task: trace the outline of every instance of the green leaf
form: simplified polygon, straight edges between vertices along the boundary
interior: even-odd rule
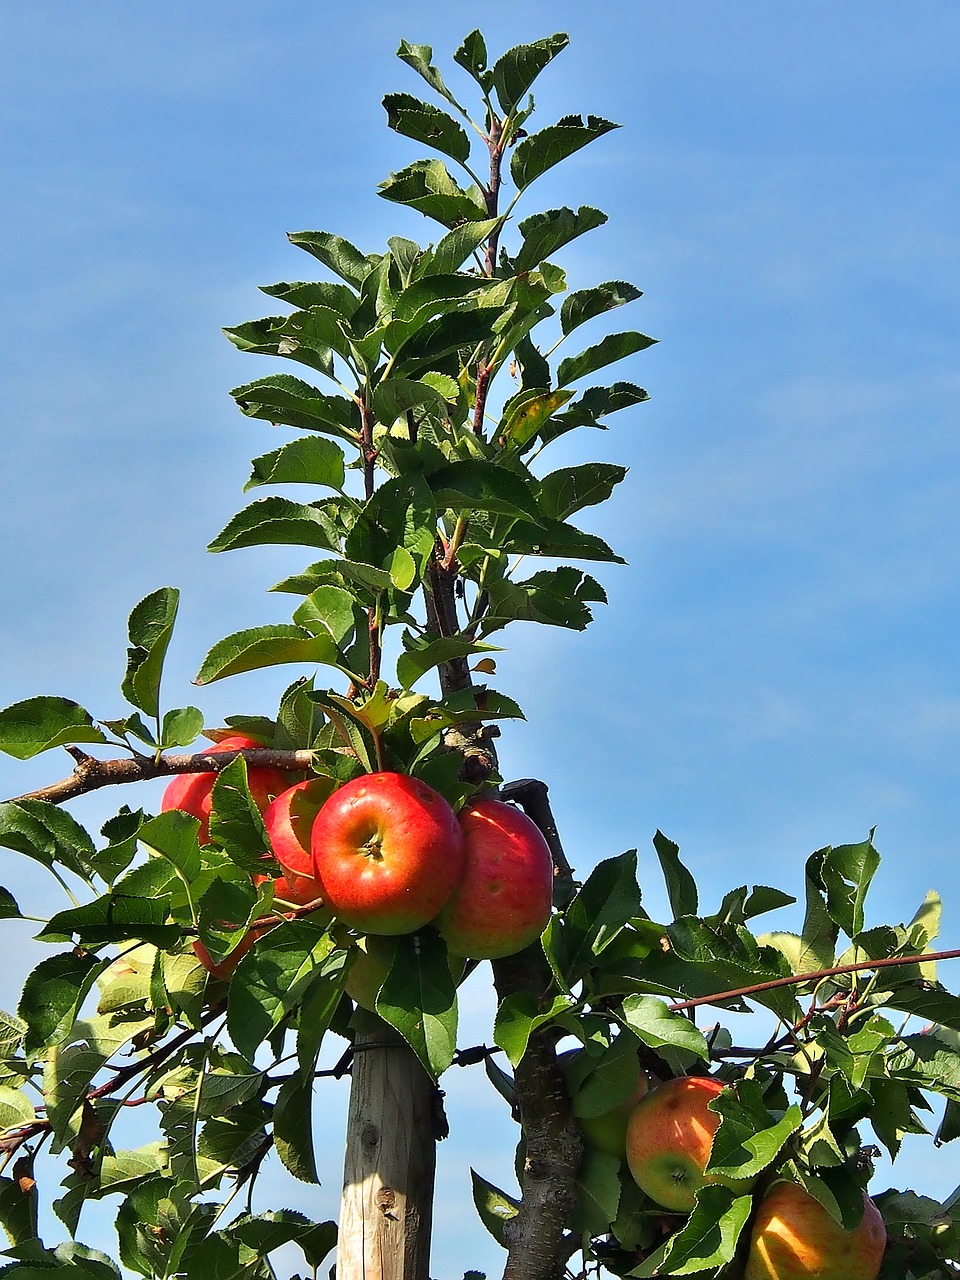
[[[679,859],[679,846],[667,838],[658,830],[652,840],[659,859],[666,883],[671,909],[676,917],[696,914],[698,906],[698,897],[696,884],[692,875]]]
[[[590,375],[610,364],[618,361],[630,355],[646,349],[655,344],[657,340],[634,331],[628,331],[609,335],[577,355],[561,362],[558,368],[558,383],[563,386]]]
[[[140,843],[167,861],[188,884],[200,876],[202,866],[198,840],[199,820],[177,809],[162,813],[146,822],[139,828],[138,837]]]
[[[550,923],[548,955],[568,985],[572,985],[625,924],[640,911],[640,892],[637,880],[637,850],[630,850],[616,857],[600,861],[557,922]]]
[[[551,520],[543,517],[539,527],[524,521],[518,521],[510,531],[510,552],[515,553],[621,563],[626,563],[601,539],[564,522]]]
[[[342,950],[334,950],[325,960],[320,971],[306,989],[303,997],[297,1032],[297,1056],[302,1077],[308,1082],[312,1080],[323,1037],[330,1026],[339,1005],[348,972],[346,965],[347,953]]]
[[[347,559],[383,567],[389,566],[397,545],[402,545],[412,555],[420,570],[432,554],[436,538],[436,508],[433,496],[425,480],[419,474],[409,474],[382,484],[363,507],[344,543],[344,551]]]
[[[599,315],[642,297],[642,291],[626,281],[609,281],[587,289],[579,290],[569,294],[561,306],[560,315],[561,330],[565,336],[584,323]]]
[[[313,1102],[313,1081],[296,1074],[282,1084],[277,1095],[273,1118],[273,1136],[278,1155],[286,1169],[300,1181],[312,1184],[320,1183],[317,1170],[313,1136],[312,1114]]]
[[[276,425],[281,424],[346,439],[353,444],[358,443],[360,422],[357,405],[351,397],[326,395],[301,379],[288,374],[275,374],[237,387],[230,393],[246,416],[264,420]]]
[[[350,285],[359,288],[368,274],[380,261],[380,255],[365,256],[350,242],[336,234],[320,231],[306,231],[287,234],[290,243],[307,251]]]
[[[478,30],[473,30],[464,39],[461,45],[453,55],[454,61],[468,72],[486,94],[493,85],[492,72],[488,72],[488,53],[482,33]]]
[[[453,636],[430,640],[418,637],[397,659],[397,678],[403,689],[411,689],[426,672],[453,659],[483,652],[501,652],[498,647]]]
[[[576,1180],[578,1202],[571,1221],[572,1229],[586,1236],[597,1236],[606,1234],[617,1217],[621,1193],[621,1161],[616,1157],[586,1145]]]
[[[429,44],[414,44],[402,39],[395,55],[412,68],[441,96],[463,114],[463,109],[447,88],[438,69],[432,63],[433,50]]]
[[[72,700],[53,696],[39,696],[10,705],[0,711],[0,751],[21,760],[28,759],[46,750],[67,744],[82,743],[103,743],[107,741],[101,730],[94,725],[90,713]]]
[[[506,1054],[512,1066],[516,1067],[525,1055],[531,1035],[540,1027],[552,1021],[576,1006],[576,1000],[565,994],[557,995],[547,1009],[542,1009],[535,995],[527,990],[510,994],[501,1001],[496,1016],[494,1028],[494,1041]]]
[[[751,1196],[734,1196],[726,1188],[707,1185],[697,1192],[694,1210],[681,1230],[671,1237],[663,1249],[659,1249],[629,1275],[637,1277],[697,1275],[732,1261],[735,1255],[738,1240],[751,1214],[753,1203]]]
[[[737,1180],[753,1178],[770,1165],[790,1137],[800,1129],[804,1119],[798,1105],[792,1104],[779,1119],[772,1118],[764,1104],[762,1090],[756,1080],[744,1079],[719,1094],[708,1103],[709,1109],[720,1115],[721,1121],[714,1139],[707,1168],[710,1173]]]
[[[95,978],[105,967],[105,963],[86,953],[72,952],[53,956],[43,961],[28,975],[22,991],[17,1013],[26,1025],[25,1052],[28,1057],[37,1051],[54,1042],[69,1030],[79,1005],[91,987]]]
[[[250,872],[257,870],[270,847],[260,810],[249,789],[247,764],[243,756],[237,756],[217,774],[212,791],[212,807],[209,824],[211,842],[220,846],[237,865]]]
[[[208,550],[218,552],[259,545],[297,545],[337,551],[342,537],[342,527],[338,521],[340,498],[304,505],[279,497],[268,497],[257,501],[235,515],[218,536],[209,545]]]
[[[356,706],[348,699],[325,690],[320,690],[309,693],[310,700],[320,706],[341,740],[360,763],[366,773],[380,770],[380,748],[378,734],[358,712]]]
[[[669,1046],[692,1053],[709,1063],[710,1057],[709,1047],[703,1035],[692,1022],[681,1014],[671,1012],[664,1001],[653,996],[639,994],[628,996],[623,1003],[624,1022],[638,1037],[643,1043],[654,1049]]]
[[[600,117],[589,115],[585,121],[580,115],[568,115],[556,123],[526,138],[516,147],[511,162],[511,175],[519,190],[523,190],[549,169],[588,144],[619,126]]]
[[[23,915],[14,897],[7,889],[0,887],[0,919],[17,918]]]
[[[519,228],[522,238],[522,245],[514,260],[514,267],[517,272],[529,271],[551,256],[560,248],[579,236],[604,224],[607,220],[607,214],[588,206],[581,206],[577,211],[564,207],[535,214],[520,223]]]
[[[160,947],[176,945],[182,932],[179,926],[168,924],[168,901],[163,898],[140,898],[112,892],[83,905],[55,913],[37,936],[41,940],[68,941],[74,934],[84,946],[91,947],[110,942],[142,940]]]
[[[433,388],[419,381],[398,377],[390,377],[378,384],[374,391],[371,405],[375,421],[386,426],[391,425],[410,411],[418,420],[424,413],[430,412],[446,414],[446,403],[441,395]]]
[[[567,565],[554,570],[543,571],[517,583],[506,579],[488,586],[489,606],[481,622],[481,633],[486,635],[514,620],[522,620],[582,630],[594,619],[587,602],[606,603],[607,595],[596,579],[580,570]]]
[[[826,851],[821,864],[820,873],[827,892],[827,909],[831,917],[850,938],[856,937],[864,928],[864,901],[874,874],[880,862],[880,857],[870,839],[858,844],[839,846]]]
[[[932,890],[926,894],[923,902],[911,920],[909,928],[918,925],[922,928],[926,936],[925,950],[932,950],[932,943],[939,934],[942,911],[942,904],[940,896],[936,891]],[[928,982],[937,981],[937,969],[936,962],[930,962],[919,966],[921,974]]]
[[[321,585],[328,583],[364,588],[375,593],[388,589],[393,584],[390,572],[381,568],[349,560],[331,560],[312,563],[300,574],[292,576],[275,585],[271,590],[289,592],[296,594],[309,595]]]
[[[630,1032],[622,1031],[598,1057],[587,1059],[593,1064],[590,1072],[575,1090],[571,1088],[572,1111],[579,1118],[592,1118],[604,1115],[624,1103],[637,1091],[639,1070],[638,1059],[638,1041]]]
[[[0,804],[0,847],[12,849],[49,867],[59,863],[90,884],[90,873],[98,858],[90,836],[68,811],[54,804],[38,800],[23,799]]]
[[[432,1078],[437,1079],[450,1064],[456,1048],[457,1016],[456,984],[448,964],[446,946],[441,937],[428,929],[420,933],[398,937],[393,963],[376,999],[376,1012],[400,1033],[417,1055]]]
[[[251,476],[244,487],[244,491],[263,485],[285,483],[316,484],[342,492],[345,478],[343,451],[333,442],[320,437],[307,437],[295,440],[276,450],[253,459]]]
[[[960,997],[940,987],[923,989],[912,985],[907,987],[900,987],[885,997],[884,1002],[886,1006],[917,1017],[927,1022],[960,1031]]]
[[[11,1246],[20,1246],[37,1239],[38,1192],[36,1186],[27,1189],[17,1180],[0,1176],[0,1222]]]
[[[626,476],[627,468],[607,463],[591,463],[559,470],[549,474],[540,482],[537,493],[537,501],[544,515],[557,520],[565,520],[578,511],[586,507],[599,504],[609,499],[614,489]]]
[[[477,189],[472,187],[466,191],[459,186],[441,160],[418,160],[395,173],[379,185],[378,193],[384,198],[410,207],[450,228],[456,227],[463,221],[479,221],[488,219],[488,211]]]
[[[517,106],[542,71],[569,44],[569,36],[563,32],[540,40],[511,48],[498,59],[493,68],[493,81],[499,103],[504,112],[509,115]]]
[[[195,706],[168,710],[163,716],[160,747],[165,749],[175,746],[186,746],[192,743],[203,729],[203,713]]]
[[[286,921],[268,934],[257,946],[242,958],[230,984],[227,1012],[227,1025],[231,1039],[240,1052],[251,1058],[258,1047],[300,999],[335,944],[328,933],[307,921]]]
[[[465,261],[485,243],[502,222],[502,217],[468,222],[446,233],[432,250],[425,254],[415,272],[416,277],[439,276],[458,271]]]
[[[206,684],[239,673],[287,663],[307,663],[341,667],[341,655],[331,636],[327,634],[314,635],[304,628],[288,624],[275,624],[242,631],[226,637],[213,646],[206,656],[194,682],[198,684]]]
[[[504,1230],[504,1225],[517,1215],[521,1203],[489,1182],[471,1168],[473,1199],[482,1224],[498,1244],[505,1248],[507,1247]]]
[[[127,669],[121,688],[128,701],[153,718],[159,714],[159,689],[163,665],[179,606],[179,591],[168,587],[157,590],[140,601],[131,612],[128,624],[129,646],[127,652]]]
[[[536,524],[540,522],[540,511],[527,483],[515,472],[491,462],[471,459],[453,462],[433,472],[427,479],[439,509],[449,508],[458,513],[475,511],[521,515]]]
[[[462,163],[469,159],[471,147],[470,141],[463,127],[445,112],[406,93],[394,93],[384,96],[383,105],[387,113],[389,127],[402,135],[423,143]]]
[[[349,644],[358,626],[354,596],[349,591],[334,585],[325,584],[318,587],[309,594],[293,615],[293,622],[315,635],[331,638],[339,651],[343,651]]]

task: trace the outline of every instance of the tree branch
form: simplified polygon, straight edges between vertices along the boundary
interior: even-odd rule
[[[671,1004],[669,1008],[673,1013],[700,1006],[761,993],[766,991],[861,971],[928,963],[960,957],[960,949],[932,953],[926,953],[904,957],[891,957],[853,963],[768,981]]]
[[[202,752],[189,755],[164,755],[159,758],[138,755],[130,759],[100,760],[75,749],[69,752],[79,763],[70,776],[48,786],[12,798],[11,802],[37,800],[60,803],[106,786],[135,782],[183,773],[219,772],[238,756],[242,756],[251,767],[274,768],[293,773],[309,773],[313,764],[313,752],[308,750],[282,751],[265,748],[249,748],[215,753]]]

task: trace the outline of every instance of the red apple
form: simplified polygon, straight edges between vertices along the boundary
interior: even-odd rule
[[[451,952],[474,959],[492,959],[514,954],[538,939],[549,919],[552,905],[553,865],[549,848],[539,828],[519,808],[487,797],[469,804],[460,812],[459,821],[464,834],[466,855],[463,877],[440,916],[437,924]]]
[[[297,907],[316,902],[318,909],[323,906],[321,884],[312,876],[302,876],[288,871],[283,875],[276,877],[270,877],[264,874],[255,874],[252,878],[254,885],[258,885],[272,878],[274,888],[274,910],[283,910],[284,903]]]
[[[822,1277],[832,1280],[877,1280],[886,1244],[886,1232],[880,1212],[868,1197],[864,1196],[864,1213],[859,1225],[851,1231],[845,1231],[819,1202],[798,1184],[778,1181],[761,1202],[754,1221],[744,1280],[817,1280]]]
[[[317,777],[303,780],[279,793],[263,812],[264,823],[273,852],[284,869],[300,877],[314,878],[314,866],[311,848],[311,831],[319,810],[330,797],[336,785],[333,779]]]
[[[672,1079],[649,1092],[634,1109],[627,1126],[626,1153],[631,1174],[644,1193],[666,1209],[688,1213],[694,1206],[695,1192],[706,1183],[719,1183],[741,1193],[749,1191],[749,1183],[704,1174],[721,1117],[706,1105],[726,1087],[714,1078],[693,1076]]]
[[[386,935],[410,933],[432,920],[448,900],[463,873],[463,836],[454,813],[445,799],[417,778],[387,772],[364,775],[346,783],[325,802],[312,827],[312,849],[316,876],[321,883],[325,901],[347,924],[362,932]]]
[[[218,774],[212,772],[177,774],[166,787],[161,804],[161,811],[179,809],[199,819],[201,824],[198,835],[201,845],[209,842],[209,820],[212,807],[212,790]],[[251,768],[248,772],[248,786],[261,813],[274,797],[288,787],[288,778],[281,770],[270,768]],[[204,749],[208,754],[263,746],[259,742],[244,735],[233,735]]]

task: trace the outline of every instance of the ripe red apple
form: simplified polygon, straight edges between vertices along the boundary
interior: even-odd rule
[[[553,865],[549,848],[539,828],[519,808],[487,797],[467,805],[458,817],[464,835],[466,855],[463,877],[440,916],[437,924],[451,952],[474,959],[492,959],[514,954],[538,939],[549,919],[552,905]]]
[[[859,1225],[853,1231],[845,1231],[819,1202],[798,1184],[778,1181],[761,1202],[753,1226],[744,1280],[815,1280],[824,1276],[832,1280],[877,1280],[886,1244],[886,1232],[880,1212],[868,1197],[864,1196],[864,1214]]]
[[[175,775],[167,787],[161,802],[161,812],[177,808],[201,820],[198,836],[201,845],[209,842],[209,820],[212,807],[212,791],[217,775],[214,771]],[[270,768],[251,768],[248,772],[248,786],[261,813],[274,797],[288,787],[288,778],[281,770]],[[233,735],[204,749],[208,755],[241,749],[261,747],[261,743],[245,735]]]
[[[263,820],[274,854],[284,869],[299,877],[314,878],[314,866],[311,848],[311,835],[313,824],[321,808],[330,797],[336,785],[333,779],[317,777],[305,779],[279,793],[263,812]]]
[[[704,1174],[720,1118],[706,1105],[726,1087],[713,1077],[690,1077],[673,1078],[649,1092],[634,1109],[627,1126],[626,1153],[631,1174],[644,1193],[666,1209],[688,1213],[694,1206],[695,1192],[706,1183],[719,1183],[741,1193],[749,1191],[749,1183]]]
[[[318,910],[323,907],[322,896],[322,888],[318,880],[312,876],[302,876],[288,871],[281,876],[273,877],[263,874],[254,874],[252,879],[255,886],[272,879],[274,887],[274,910],[283,910],[284,903],[297,907],[317,903]]]
[[[320,880],[325,901],[347,924],[363,932],[387,935],[409,934],[432,920],[448,900],[463,873],[463,836],[452,808],[440,795],[416,778],[388,772],[364,775],[345,784],[325,802],[312,827],[312,850],[316,876]]]

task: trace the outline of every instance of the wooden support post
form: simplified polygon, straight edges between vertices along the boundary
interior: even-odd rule
[[[428,1280],[436,1153],[437,1089],[413,1052],[393,1029],[371,1015],[370,1028],[357,1033],[353,1063],[337,1260],[337,1280]]]

